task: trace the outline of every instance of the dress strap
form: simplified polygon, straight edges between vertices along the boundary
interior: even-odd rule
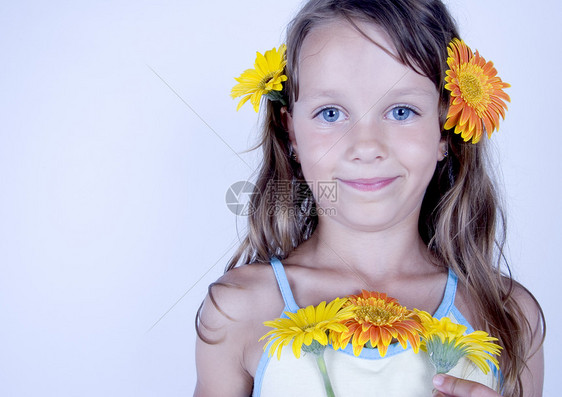
[[[439,319],[447,315],[453,309],[456,295],[458,279],[457,275],[449,267],[448,272],[448,276],[446,285],[442,301],[436,312],[435,311],[434,317]]]
[[[285,311],[295,312],[299,310],[299,308],[294,299],[294,297],[284,269],[284,267],[280,260],[276,258],[272,258],[270,263],[274,271],[275,276],[281,293],[285,304]]]

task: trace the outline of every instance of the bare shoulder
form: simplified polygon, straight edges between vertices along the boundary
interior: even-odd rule
[[[525,361],[525,366],[521,374],[521,380],[525,397],[535,397],[542,396],[543,389],[544,369],[544,356],[543,345],[545,334],[545,324],[544,315],[539,303],[530,291],[518,282],[513,281],[512,297],[519,305],[528,326],[522,330],[529,334],[525,337],[530,341],[526,354]]]
[[[542,340],[545,331],[544,326],[544,315],[539,303],[532,293],[525,287],[517,281],[513,281],[512,295],[514,300],[518,303],[528,323],[532,338],[537,339],[538,338]]]
[[[530,333],[529,337],[535,339],[542,339],[544,332],[544,316],[540,305],[532,293],[520,283],[504,275],[502,279],[506,291],[509,291],[508,299],[515,302],[520,310],[520,312],[511,313],[516,317],[523,320],[524,325],[523,330]],[[478,316],[476,310],[472,304],[472,300],[468,288],[464,285],[459,284],[455,304],[470,324],[478,324]],[[529,325],[526,328],[525,324]]]
[[[229,271],[209,287],[209,291],[199,311],[196,350],[197,374],[198,378],[195,396],[248,396],[251,392],[253,381],[254,367],[259,359],[261,347],[257,342],[263,333],[263,322],[279,315],[283,307],[283,302],[271,267],[266,264],[253,264],[242,266]]]
[[[229,271],[209,286],[209,291],[206,299],[202,307],[201,316],[202,321],[210,321],[213,329],[226,323],[233,327],[233,322],[242,325],[244,321],[253,318],[263,310],[268,310],[273,300],[277,300],[282,309],[282,301],[272,269],[269,265],[256,263],[235,268]]]

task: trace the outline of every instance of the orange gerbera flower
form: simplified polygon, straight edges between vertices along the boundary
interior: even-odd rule
[[[445,78],[447,83],[445,86],[451,93],[449,110],[444,128],[449,129],[455,127],[454,132],[458,134],[467,142],[472,139],[472,143],[477,143],[485,130],[490,138],[493,131],[499,127],[499,115],[504,119],[507,106],[504,101],[510,101],[509,96],[502,90],[510,86],[499,78],[492,62],[488,62],[476,51],[474,55],[472,51],[462,40],[454,38],[449,45],[447,62],[449,69]]]
[[[395,339],[406,349],[408,340],[413,349],[417,354],[420,344],[420,338],[419,334],[422,330],[419,318],[416,313],[399,304],[396,300],[383,293],[373,292],[362,290],[362,294],[349,296],[346,306],[351,305],[355,307],[354,316],[347,320],[341,322],[348,327],[348,331],[339,334],[332,333],[331,338],[334,348],[340,348],[344,349],[351,339],[354,354],[358,356],[367,342],[374,348],[378,348],[380,355],[384,357],[391,342]]]

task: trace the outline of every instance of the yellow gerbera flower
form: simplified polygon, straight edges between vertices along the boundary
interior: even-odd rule
[[[465,357],[471,361],[486,374],[490,371],[490,361],[499,370],[498,360],[494,356],[499,356],[502,347],[492,342],[499,340],[497,338],[491,337],[484,331],[475,331],[469,334],[463,335],[467,328],[463,325],[452,323],[450,319],[445,317],[439,320],[433,317],[427,312],[416,310],[423,327],[421,345],[421,349],[429,354],[430,360],[434,365],[438,373],[445,373],[451,370],[458,362],[460,358]]]
[[[244,96],[237,106],[237,111],[246,102],[250,99],[255,111],[258,112],[262,95],[270,96],[273,100],[282,100],[280,92],[283,88],[282,83],[287,80],[287,76],[283,74],[286,63],[285,57],[286,45],[282,44],[278,49],[274,48],[268,51],[263,55],[257,51],[254,69],[248,69],[235,79],[240,83],[233,87],[231,94],[232,98]]]
[[[327,332],[331,331],[340,332],[346,331],[348,329],[340,322],[352,315],[352,308],[341,308],[346,303],[347,299],[336,298],[335,300],[327,304],[322,301],[317,307],[311,306],[298,310],[296,313],[284,312],[290,318],[279,318],[273,321],[265,321],[264,325],[274,328],[263,336],[259,341],[269,337],[269,341],[264,347],[264,351],[268,349],[270,358],[277,349],[278,360],[280,357],[282,348],[293,341],[292,349],[295,357],[299,358],[303,344],[309,347],[314,340],[324,347],[328,344],[328,339]]]
[[[462,40],[454,38],[449,45],[447,62],[449,69],[445,78],[447,83],[445,86],[451,93],[449,110],[444,128],[449,129],[455,127],[454,132],[458,134],[466,141],[472,139],[472,143],[477,143],[485,130],[490,138],[493,131],[499,127],[499,114],[504,120],[507,107],[504,101],[510,101],[509,96],[502,90],[510,86],[499,78],[492,62],[487,62],[477,51],[474,55],[472,51]]]
[[[354,354],[358,356],[367,342],[374,348],[378,348],[381,357],[385,357],[388,347],[395,337],[402,347],[406,349],[408,340],[414,351],[418,352],[420,341],[419,333],[422,329],[416,314],[405,307],[398,304],[396,300],[383,293],[373,292],[362,290],[362,294],[349,296],[348,305],[354,308],[353,317],[343,323],[348,327],[348,331],[340,334],[331,334],[332,343],[336,349],[340,348],[344,349],[351,339]]]

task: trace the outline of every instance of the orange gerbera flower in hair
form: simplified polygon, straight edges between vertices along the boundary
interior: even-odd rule
[[[349,296],[346,305],[354,306],[354,316],[342,322],[349,330],[338,334],[332,333],[331,337],[334,348],[345,348],[351,339],[354,353],[357,357],[365,346],[378,348],[380,355],[384,357],[390,344],[395,339],[406,349],[408,341],[417,354],[420,344],[420,338],[419,334],[422,330],[419,318],[416,313],[399,304],[396,300],[383,293],[371,292],[363,290],[361,294]]]
[[[493,131],[498,129],[500,114],[504,120],[507,107],[505,101],[510,101],[509,96],[502,90],[510,86],[499,78],[492,62],[487,61],[479,55],[478,51],[474,52],[461,40],[454,38],[449,45],[447,62],[449,69],[445,78],[447,83],[445,86],[451,93],[449,110],[444,128],[449,129],[454,128],[454,132],[460,135],[466,141],[472,140],[473,144],[477,143],[485,130],[489,139]]]

